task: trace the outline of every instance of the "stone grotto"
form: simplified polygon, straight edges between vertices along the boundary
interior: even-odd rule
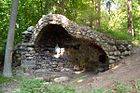
[[[42,17],[35,26],[31,26],[27,28],[27,30],[22,33],[23,38],[22,42],[15,47],[15,49],[13,57],[13,63],[20,63],[20,67],[21,67],[25,70],[23,71],[36,75],[40,75],[54,72],[73,71],[85,70],[86,71],[100,72],[105,71],[111,68],[115,65],[119,63],[119,60],[131,54],[132,45],[127,42],[128,41],[122,40],[116,40],[111,37],[99,32],[97,32],[89,27],[84,26],[80,26],[66,18],[65,16],[58,14],[50,14],[48,15],[43,15]]]

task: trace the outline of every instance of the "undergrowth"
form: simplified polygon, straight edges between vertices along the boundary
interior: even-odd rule
[[[77,93],[76,90],[76,89],[71,88],[67,86],[62,86],[61,84],[51,83],[47,83],[41,80],[31,79],[24,79],[19,81],[20,89],[16,89],[14,93]],[[81,92],[84,93],[140,93],[140,80],[137,80],[133,82],[135,83],[131,85],[124,84],[119,82],[114,82],[114,88],[112,89],[110,89],[103,87],[96,89]]]
[[[101,31],[101,32],[106,34],[110,36],[115,39],[122,40],[132,41],[132,36],[130,36],[127,32],[123,31],[113,31],[108,29],[107,31]]]
[[[13,76],[12,78],[4,77],[1,75],[0,76],[0,84],[3,84],[8,82],[12,82],[14,80]]]
[[[67,86],[63,86],[63,85],[56,83],[58,84],[54,83],[48,83],[42,80],[32,79],[24,79],[20,77],[21,78],[6,78],[2,76],[0,76],[0,85],[6,83],[14,81],[17,81],[14,83],[17,83],[19,85],[18,88],[14,89],[15,90],[11,93],[77,93],[77,91],[80,91],[75,89]],[[110,88],[102,87],[96,89],[84,91],[80,92],[83,93],[140,93],[140,80],[129,81],[130,84],[125,84],[118,81],[114,81],[113,85],[111,85],[115,87],[108,89]],[[0,93],[4,93],[3,92],[0,88]]]
[[[131,42],[136,45],[140,45],[140,34],[136,34],[133,38],[131,35],[129,35],[127,31],[114,31],[110,29],[106,30],[106,31],[102,29],[98,29],[98,31],[107,35],[115,39],[120,40],[126,40],[130,42]]]
[[[20,86],[20,89],[16,89],[15,92],[16,93],[75,93],[75,90],[66,86],[62,86],[55,84],[47,83],[41,80],[29,79],[25,79],[27,80],[23,80],[19,82]]]

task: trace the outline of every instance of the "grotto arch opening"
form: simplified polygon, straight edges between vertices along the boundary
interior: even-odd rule
[[[93,40],[89,40],[82,38],[78,38],[69,34],[61,25],[51,24],[50,24],[46,26],[42,28],[42,29],[38,35],[36,40],[35,41],[35,49],[37,54],[36,57],[38,63],[42,64],[41,62],[48,64],[45,68],[50,68],[52,72],[53,71],[62,71],[62,69],[66,68],[70,68],[74,70],[80,70],[84,69],[87,71],[104,71],[109,69],[108,57],[102,48],[96,44],[95,44]],[[57,50],[58,49],[60,50]],[[60,53],[57,53],[58,52]]]
[[[48,25],[43,28],[42,29],[37,38],[35,42],[35,45],[41,45],[51,47],[55,47],[56,43],[57,44],[61,47],[64,47],[63,45],[64,45],[63,43],[65,42],[65,47],[67,45],[66,44],[67,44],[72,40],[72,36],[68,34],[68,33],[62,26],[53,24],[50,24]]]

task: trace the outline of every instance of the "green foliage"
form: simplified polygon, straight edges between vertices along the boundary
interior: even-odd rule
[[[3,91],[4,90],[0,89],[0,93],[3,93]]]
[[[129,85],[122,83],[121,83],[117,81],[113,84],[115,84],[113,91],[112,89],[106,89],[108,88],[102,87],[97,89],[91,90],[93,91],[83,92],[86,93],[139,93],[140,85],[140,80],[136,80],[134,83],[134,85]]]
[[[106,92],[104,91],[108,91],[103,87],[96,89],[89,93],[104,93]],[[107,93],[108,93],[109,92],[107,92]]]
[[[15,78],[11,78],[3,77],[1,74],[0,77],[0,84],[1,84],[13,81],[14,79]]]
[[[21,89],[20,87],[20,90],[16,90],[15,89],[16,93],[75,93],[75,90],[67,87],[66,86],[62,86],[54,84],[48,84],[41,80],[29,79],[26,79],[19,81]]]
[[[132,14],[133,16],[133,21],[135,33],[135,38],[133,39],[138,40],[140,40],[140,23],[139,25],[140,19],[140,5],[139,1],[135,0],[133,2],[133,6],[132,4],[133,8]],[[139,43],[140,43],[140,42],[139,41]]]
[[[106,31],[103,32],[111,36],[116,39],[122,40],[126,40],[131,41],[132,39],[132,37],[131,36],[127,34],[127,32],[120,31],[122,32],[118,31],[113,31],[110,29],[109,29]]]
[[[125,84],[120,83],[116,85],[116,89],[117,93],[127,93],[133,90],[134,89],[130,86],[125,85]]]
[[[127,40],[131,41],[132,39],[132,38],[129,34],[128,36],[127,27],[127,11],[126,2],[123,0],[119,0],[119,2],[115,2],[118,6],[119,8],[117,10],[113,11],[109,14],[105,11],[107,10],[101,10],[101,22],[102,20],[100,28],[98,30],[102,32],[106,33],[117,39],[123,40]]]
[[[0,47],[3,47],[5,45],[6,41],[7,34],[8,30],[8,25],[10,13],[9,10],[10,12],[10,8],[11,0],[1,0],[0,3],[0,21],[1,19],[0,24]]]
[[[136,82],[134,86],[135,86],[136,89],[140,89],[140,80],[136,80],[135,82]]]
[[[2,76],[0,76],[0,84],[6,83],[14,81],[18,81],[14,83],[16,83],[20,86],[13,91],[15,93],[76,93],[76,90],[66,86],[60,85],[62,84],[50,83],[46,83],[46,82],[41,80],[31,79],[15,78],[6,78]],[[101,87],[96,89],[91,90],[81,91],[81,93],[139,93],[140,85],[140,80],[134,80],[133,84],[129,85],[122,83],[121,83],[117,81],[114,82],[115,85],[113,89],[109,89],[105,87]],[[3,93],[1,89],[0,88],[0,93]],[[77,91],[79,91],[78,89]]]
[[[74,89],[64,86],[59,86],[54,84],[50,84],[52,85],[49,85],[50,92],[47,93],[76,93]]]

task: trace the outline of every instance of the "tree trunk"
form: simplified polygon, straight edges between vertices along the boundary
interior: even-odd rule
[[[101,0],[96,0],[95,3],[95,9],[97,18],[96,21],[96,27],[97,29],[100,25],[100,4]]]
[[[65,7],[64,2],[65,4],[64,0],[58,0],[56,4],[58,11],[57,9],[56,13],[64,15],[65,13],[64,14],[65,10],[64,12]]]
[[[7,41],[6,46],[5,57],[4,62],[4,66],[3,75],[6,77],[11,77],[12,75],[12,66],[11,68],[12,64],[11,66],[12,62],[12,56],[13,48],[14,40],[14,36],[15,30],[14,32],[15,28],[16,20],[17,16],[18,2],[20,0],[13,0],[12,2],[12,6],[10,18],[9,27]]]
[[[44,13],[43,14],[47,15],[48,13],[47,5],[47,1],[45,0],[44,3],[45,1],[44,8]]]
[[[128,0],[127,2],[128,14],[128,33],[133,36],[135,35],[134,32],[132,18],[132,0]]]
[[[64,8],[65,10],[64,0],[62,0],[61,3],[61,14],[64,15],[65,13]]]

